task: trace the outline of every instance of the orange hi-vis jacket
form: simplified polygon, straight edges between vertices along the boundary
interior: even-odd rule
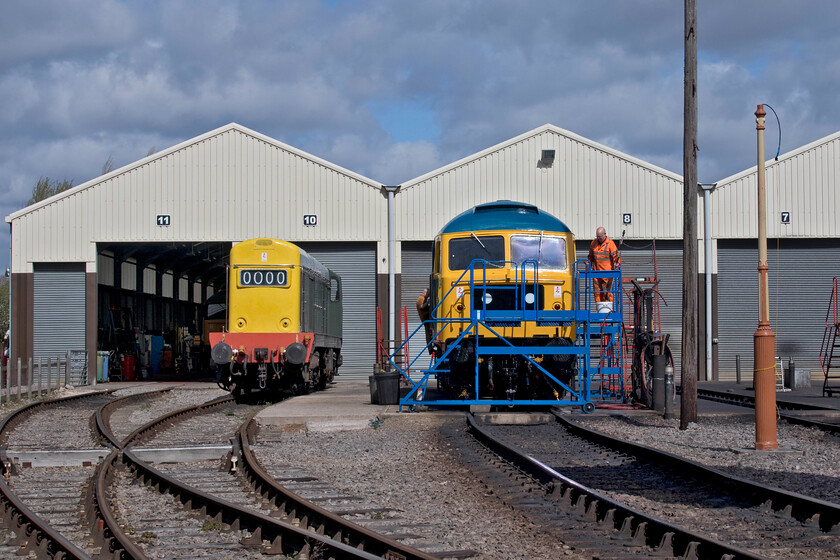
[[[591,243],[588,258],[592,264],[592,270],[612,270],[620,268],[620,254],[614,242],[607,236],[603,243],[599,243],[596,237]]]

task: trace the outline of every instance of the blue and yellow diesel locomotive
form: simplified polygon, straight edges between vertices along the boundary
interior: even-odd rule
[[[503,200],[477,206],[457,216],[444,226],[435,239],[430,292],[435,332],[430,347],[442,363],[436,370],[438,385],[450,399],[488,398],[497,400],[536,399],[557,399],[566,389],[555,380],[571,387],[576,371],[575,356],[557,348],[573,346],[576,335],[572,322],[528,320],[529,314],[536,318],[537,311],[574,310],[573,266],[575,262],[575,243],[573,234],[563,222],[533,205]],[[500,348],[482,356],[475,355],[478,343],[482,346],[512,347],[508,355]],[[514,351],[521,347],[538,348],[537,352],[526,357]],[[476,324],[470,331],[470,316],[482,320]],[[534,364],[540,364],[551,376],[546,375]],[[516,310],[515,314],[506,317],[509,310]]]
[[[210,334],[212,360],[217,366],[217,381],[237,397],[252,390],[284,390],[296,394],[312,389],[323,388],[333,378],[341,364],[342,322],[341,278],[294,244],[275,239],[260,238],[241,242],[231,248],[227,295],[226,331]]]

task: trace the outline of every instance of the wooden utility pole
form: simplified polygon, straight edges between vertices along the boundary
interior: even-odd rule
[[[698,108],[697,101],[697,11],[696,0],[685,0],[684,9],[685,17],[684,108],[684,173],[683,282],[682,310],[683,309],[681,362],[681,406],[680,429],[687,429],[688,424],[697,420],[698,333],[698,269],[697,200],[698,196],[697,147]]]

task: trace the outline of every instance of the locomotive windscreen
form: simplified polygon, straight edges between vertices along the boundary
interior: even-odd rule
[[[554,236],[538,235],[512,235],[510,241],[511,261],[519,264],[528,259],[537,260],[540,270],[563,270],[567,269],[566,256],[566,243],[564,238]]]
[[[464,238],[453,239],[449,240],[449,270],[466,270],[472,261],[478,259],[489,261],[505,261],[505,241],[503,236],[473,236]],[[503,266],[497,263],[496,267]],[[488,261],[488,266],[493,266]]]

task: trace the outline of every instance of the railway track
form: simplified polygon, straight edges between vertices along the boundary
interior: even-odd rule
[[[25,408],[6,418],[0,428],[0,438],[12,445],[3,446],[6,475],[0,482],[5,532],[0,537],[0,556],[9,557],[33,554],[40,558],[193,558],[198,555],[222,558],[264,558],[266,554],[284,554],[298,558],[429,559],[435,558],[369,531],[360,532],[352,525],[342,525],[340,520],[311,522],[303,501],[289,511],[255,493],[233,467],[241,456],[230,451],[240,425],[260,408],[236,404],[229,398],[177,410],[138,427],[136,418],[174,408],[167,395],[115,397],[108,393],[93,393],[71,400],[47,401]],[[47,455],[75,455],[80,465],[54,467],[40,466]],[[115,421],[120,427],[118,436],[111,427]],[[43,426],[56,426],[44,434]]]
[[[24,555],[32,553],[42,557],[57,557],[85,559],[99,554],[99,548],[95,543],[80,506],[95,464],[110,452],[93,431],[90,420],[100,406],[116,398],[109,392],[96,392],[74,397],[37,402],[9,414],[0,425],[0,436],[4,474],[0,487],[3,504],[3,525],[17,549],[15,554]]]
[[[506,484],[500,492],[514,506],[532,510],[537,520],[583,548],[594,548],[599,552],[618,534],[626,537],[625,544],[641,548],[634,552],[624,551],[624,555],[647,553],[692,558],[835,558],[840,550],[840,542],[834,534],[838,520],[838,506],[727,476],[673,456],[634,446],[575,426],[552,423],[538,426],[484,426],[473,420],[470,428],[486,447],[496,471],[487,475],[489,486],[505,480],[516,480],[516,484]],[[574,527],[577,514],[597,524],[602,537],[593,543],[579,540],[586,531],[563,532],[564,526]]]
[[[238,434],[237,442],[241,457],[240,470],[253,489],[266,500],[277,505],[286,518],[304,518],[309,526],[330,534],[340,533],[345,541],[355,546],[369,546],[377,535],[385,534],[384,547],[378,550],[386,556],[389,548],[406,558],[420,550],[423,558],[468,558],[478,554],[471,549],[450,550],[439,547],[429,525],[414,522],[401,516],[391,508],[380,506],[365,496],[337,492],[331,484],[297,467],[293,460],[280,463],[272,461],[270,467],[265,466],[259,461],[256,450],[258,427],[253,421],[243,425]],[[271,429],[259,433],[259,447],[263,450],[280,434],[271,434]],[[412,546],[399,545],[398,541],[411,539]]]
[[[42,558],[90,558],[101,554],[101,544],[96,531],[87,519],[85,504],[90,504],[92,481],[96,465],[119,443],[94,425],[103,423],[102,411],[107,409],[151,407],[149,403],[167,392],[151,388],[121,390],[128,396],[119,397],[115,391],[96,391],[70,397],[41,401],[22,407],[6,416],[0,424],[0,453],[4,476],[0,485],[0,498],[2,502],[4,531],[1,551],[7,552],[13,547],[15,555],[34,554]]]
[[[161,410],[172,410],[177,400],[162,392],[154,395],[134,395],[118,398],[106,393],[89,394],[70,403],[49,401],[29,407],[6,419],[0,431],[0,437],[11,443],[3,456],[9,472],[21,465],[12,478],[12,488],[0,480],[4,498],[5,527],[11,531],[0,542],[0,554],[9,556],[33,553],[42,558],[193,558],[199,555],[243,559],[283,554],[297,557],[423,559],[437,558],[326,513],[272,480],[248,452],[247,430],[239,426],[254,426],[251,417],[261,407],[236,404],[230,397],[161,414]],[[36,468],[43,456],[59,453],[76,454],[80,465]],[[244,437],[246,451],[231,452],[231,442]],[[140,426],[136,419],[151,415],[161,416]],[[40,428],[56,425],[46,440]],[[251,474],[242,477],[236,464]]]
[[[834,434],[840,434],[840,411],[834,408],[804,403],[777,401],[778,417],[793,424],[809,427],[813,427]],[[698,398],[755,409],[755,397],[736,393],[705,388],[697,388]]]
[[[123,441],[122,461],[133,472],[132,476],[114,460],[101,476],[104,484],[114,481],[102,503],[132,503],[132,512],[124,513],[116,509],[117,525],[131,530],[113,531],[108,537],[110,547],[128,552],[134,544],[149,558],[192,557],[198,553],[227,555],[238,558],[262,557],[266,554],[286,554],[300,557],[317,556],[340,558],[392,558],[433,560],[430,556],[370,531],[361,531],[341,518],[329,519],[315,515],[315,510],[299,499],[290,507],[292,493],[286,490],[286,499],[278,501],[265,492],[255,492],[252,485],[278,487],[273,480],[241,477],[240,468],[258,472],[260,466],[248,464],[242,453],[218,451],[230,449],[243,422],[250,424],[259,407],[237,404],[230,398],[173,413],[137,429]],[[169,495],[146,491],[130,482],[134,476]],[[175,512],[178,503],[199,514]],[[169,455],[173,449],[181,456],[177,461]],[[143,455],[156,459],[155,463],[142,459]],[[205,458],[215,450],[217,457]]]

